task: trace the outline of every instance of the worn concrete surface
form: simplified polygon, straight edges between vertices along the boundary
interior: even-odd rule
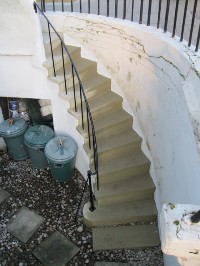
[[[65,266],[67,262],[71,260],[71,259],[79,250],[79,248],[60,233],[57,230],[38,247],[33,251],[33,253],[37,259],[38,259],[46,266]]]
[[[7,226],[8,231],[12,234],[18,239],[24,243],[26,243],[32,235],[36,232],[40,225],[44,222],[44,218],[34,212],[23,206],[23,208],[22,206],[8,223]]]

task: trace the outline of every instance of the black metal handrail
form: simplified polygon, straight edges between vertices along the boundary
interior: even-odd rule
[[[169,31],[169,24],[172,23],[171,27],[172,37],[180,34],[180,41],[187,40],[189,48],[193,43],[195,46],[195,51],[197,52],[199,47],[200,35],[200,23],[196,20],[197,6],[200,10],[200,1],[196,0],[190,0],[190,4],[192,1],[192,11],[188,12],[189,8],[188,0],[184,0],[184,7],[183,14],[181,14],[180,5],[180,0],[176,0],[175,5],[175,10],[170,10],[172,4],[171,0],[103,0],[86,0],[88,1],[78,0],[74,1],[72,0],[68,3],[63,0],[58,1],[52,0],[51,2],[48,0],[40,0],[41,8],[45,13],[47,9],[51,11],[74,12],[102,15],[109,17],[128,19],[135,22],[139,22],[141,24],[145,24],[145,22],[147,26],[156,26],[158,30],[158,28],[162,28],[161,23],[162,16],[164,19],[163,24],[164,22],[163,28],[164,32]],[[177,30],[177,23],[178,18],[182,21],[180,33]],[[186,22],[188,22],[189,29],[189,36],[187,37],[185,33]],[[138,8],[139,17],[138,21],[134,16],[134,12]],[[144,23],[144,17],[145,13],[144,8],[145,5],[147,5],[147,17]],[[152,9],[155,17],[157,13],[157,20],[153,22],[151,21],[152,17]],[[158,10],[153,9],[153,4],[158,3],[158,7],[155,8]],[[194,36],[194,28],[197,28],[196,36]],[[190,18],[190,14],[188,13],[192,13],[192,17]]]
[[[52,33],[51,29],[55,33],[60,41],[61,46],[62,58],[63,76],[66,95],[67,93],[66,67],[65,52],[68,57],[70,64],[71,64],[72,78],[74,100],[75,112],[77,112],[77,106],[75,78],[76,78],[78,82],[80,101],[81,109],[81,113],[82,129],[85,130],[85,120],[87,124],[87,132],[88,136],[89,148],[92,149],[93,147],[94,161],[94,169],[95,169],[94,173],[96,174],[97,180],[97,189],[99,189],[98,163],[98,152],[96,136],[93,119],[92,116],[90,109],[80,77],[76,67],[74,63],[67,47],[59,34],[44,13],[43,10],[45,10],[45,4],[43,0],[42,5],[42,10],[40,7],[36,2],[33,3],[36,14],[38,9],[42,15],[46,20],[47,21],[49,38],[50,44],[53,69],[54,76],[56,77],[55,59],[54,56],[52,40]],[[90,188],[90,193],[92,193],[92,186],[91,181],[89,182]],[[92,210],[95,203],[91,202]],[[84,114],[84,103],[86,110],[86,114]],[[86,121],[85,119],[84,115],[85,117],[86,115]],[[90,169],[89,172],[91,173]]]

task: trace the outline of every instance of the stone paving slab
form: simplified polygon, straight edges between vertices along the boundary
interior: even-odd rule
[[[32,235],[36,232],[39,227],[44,221],[45,219],[41,216],[32,211],[27,208],[23,206],[23,207],[20,208],[15,215],[16,217],[11,219],[8,223],[7,226],[8,231],[18,239],[24,243],[26,243]]]
[[[110,262],[95,262],[94,266],[130,266],[130,264],[128,263],[124,263]]]
[[[11,194],[6,191],[1,187],[0,188],[0,204],[2,204],[10,195]]]
[[[79,248],[73,243],[60,233],[56,231],[49,237],[43,242],[42,242],[40,246],[36,248],[33,252],[34,256],[39,260],[46,266],[65,266],[67,262],[71,260],[74,255],[79,251]]]
[[[158,229],[156,225],[152,224],[154,225],[149,224],[149,225],[126,226],[107,227],[103,228],[94,228],[92,229],[93,237],[93,249],[94,251],[99,250],[108,250],[127,249],[150,247],[158,246],[160,244],[159,241]]]

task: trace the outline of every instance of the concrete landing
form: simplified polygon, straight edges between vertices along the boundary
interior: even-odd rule
[[[130,266],[130,264],[128,263],[124,263],[110,262],[95,262],[94,266]]]
[[[15,218],[12,219],[8,222],[7,227],[8,231],[18,239],[24,243],[26,243],[32,235],[36,232],[39,227],[44,221],[45,219],[41,216],[32,211],[25,207],[21,207],[17,212],[15,215]]]
[[[79,251],[79,248],[60,233],[58,232],[54,232],[50,237],[45,240],[42,244],[33,251],[34,256],[39,260],[46,266],[65,266],[68,261]]]
[[[0,204],[1,204],[11,195],[1,187],[0,188]]]
[[[155,225],[137,225],[135,226],[121,226],[101,228],[94,228],[92,229],[93,237],[93,250],[105,250],[126,249],[140,248],[158,246],[159,244],[159,236],[157,230],[157,226]]]

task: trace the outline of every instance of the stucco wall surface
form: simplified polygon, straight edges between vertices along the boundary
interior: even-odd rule
[[[44,48],[40,21],[38,16],[33,9],[32,0],[26,1],[28,0],[0,0],[0,36],[4,36],[0,38],[0,97],[17,97],[26,98],[49,99],[51,100],[55,133],[58,135],[65,135],[67,134],[73,137],[77,143],[79,148],[77,154],[76,167],[86,178],[89,167],[89,160],[83,148],[83,139],[77,131],[76,127],[78,123],[74,117],[68,113],[69,103],[66,99],[61,98],[58,94],[59,90],[58,86],[48,80],[48,75],[47,70],[42,66],[46,59]]]
[[[171,38],[168,33],[164,34],[160,30],[117,19],[100,17],[93,15],[69,14],[62,14],[56,15],[49,12],[49,18],[59,31],[64,31],[66,43],[82,46],[82,55],[88,58],[98,60],[100,73],[111,77],[114,85],[112,89],[124,97],[124,107],[134,115],[139,124],[152,160],[152,165],[155,171],[154,181],[157,187],[156,195],[158,211],[164,202],[172,202],[198,204],[200,200],[198,189],[200,182],[200,167],[197,146],[199,136],[195,139],[194,131],[198,134],[200,108],[199,107],[200,100],[199,89],[200,85],[199,70],[199,54],[192,53],[185,44]],[[192,116],[196,124],[191,122]]]

